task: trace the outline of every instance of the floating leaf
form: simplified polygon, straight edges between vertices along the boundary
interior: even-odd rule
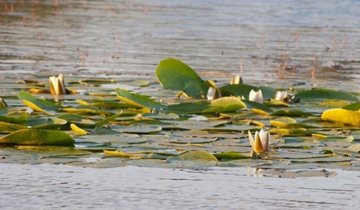
[[[141,155],[134,153],[129,153],[121,151],[116,151],[104,150],[104,154],[109,157],[115,157],[126,158],[137,159],[141,159],[142,157]]]
[[[88,132],[83,129],[80,128],[76,125],[72,123],[71,122],[70,127],[72,130],[74,134],[79,136],[88,134]]]
[[[161,61],[160,62],[156,70],[156,75],[159,81],[164,88],[169,89],[183,91],[189,96],[197,98],[203,98],[207,93],[209,86],[207,82],[203,81],[193,69],[184,63],[180,61],[173,58],[168,58]]]
[[[340,123],[352,125],[356,126],[360,126],[360,112],[342,109],[338,108],[339,109],[330,109],[323,112],[321,116],[321,119],[327,121],[340,122]]]
[[[65,133],[61,131],[48,130],[32,129],[22,129],[9,134],[9,135],[2,137],[0,137],[0,144],[21,145],[43,145],[64,146],[74,146],[74,140],[72,137]]]
[[[192,161],[211,162],[218,162],[217,158],[213,155],[206,151],[198,150],[200,151],[188,151],[176,156],[167,158],[167,162],[170,163],[176,161]]]
[[[209,107],[202,111],[204,113],[211,113],[230,112],[235,112],[241,109],[245,108],[245,105],[239,98],[235,97],[221,97],[223,98],[216,99],[212,101],[211,102],[209,106]]]
[[[116,89],[117,96],[124,102],[135,106],[138,108],[146,108],[159,110],[163,108],[163,107],[160,103],[155,101],[148,96],[134,93],[132,93],[129,91],[123,89],[117,88],[119,89]]]
[[[257,109],[262,110],[266,112],[272,112],[272,111],[269,107],[264,104],[262,104],[255,102],[247,100],[243,100],[243,102],[246,106],[247,109]]]
[[[270,125],[275,127],[282,128],[291,127],[291,124],[294,124],[298,122],[295,119],[287,117],[280,117],[282,118],[278,118],[274,120],[272,120],[270,121]]]
[[[244,155],[243,153],[232,151],[227,151],[229,152],[225,152],[214,154],[214,155],[218,160],[223,161],[233,160],[240,159],[244,159],[251,158],[251,156],[249,155]]]
[[[289,109],[287,110],[278,110],[272,113],[272,115],[278,116],[282,116],[297,117],[303,117],[312,116],[312,114],[298,109]]]
[[[297,94],[297,98],[298,97],[302,100],[311,100],[330,99],[347,100],[350,101],[357,101],[358,99],[358,97],[356,95],[349,93],[341,91],[331,90],[330,89],[314,88],[315,89],[301,91]]]
[[[91,79],[84,79],[79,81],[80,84],[91,85],[99,85],[103,84],[116,83],[117,81],[112,79],[100,78],[93,78]]]
[[[189,114],[199,114],[201,113],[208,108],[209,108],[210,104],[207,102],[197,102],[193,103],[183,103],[171,105],[170,104],[167,108],[168,111],[177,113],[182,114],[186,113]]]
[[[359,153],[360,151],[360,144],[354,144],[350,145],[347,149],[352,152],[357,153]]]
[[[348,110],[357,111],[359,111],[360,109],[360,102],[355,102],[357,103],[354,103],[347,105],[341,108]]]
[[[24,104],[29,107],[36,111],[43,112],[49,114],[54,114],[55,111],[59,111],[58,110],[60,107],[54,103],[48,100],[44,99],[40,99],[35,97],[28,93],[24,91],[20,91],[18,95],[19,99],[21,99]]]
[[[161,126],[151,125],[135,125],[133,126],[126,126],[119,128],[113,128],[113,130],[120,132],[128,133],[143,134],[153,133],[157,133],[163,130]]]
[[[21,125],[10,123],[4,122],[0,122],[0,132],[8,133],[11,132],[16,131],[18,130],[27,128],[27,126]]]

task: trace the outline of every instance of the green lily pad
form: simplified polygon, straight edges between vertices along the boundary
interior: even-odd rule
[[[184,63],[176,59],[172,58],[168,58],[161,61],[160,62],[156,70],[156,75],[159,81],[164,88],[169,89],[182,91],[189,96],[197,98],[203,98],[207,93],[209,86],[207,82],[203,81],[195,71],[190,67]]]
[[[37,98],[28,93],[24,91],[22,91],[18,93],[18,95],[19,99],[27,106],[31,108],[36,111],[43,112],[49,114],[53,114],[61,107],[56,104],[48,100],[44,99]]]
[[[302,100],[311,100],[330,99],[347,100],[352,101],[357,101],[359,100],[357,96],[353,94],[342,91],[338,91],[334,90],[319,88],[313,88],[315,89],[308,90],[298,91],[300,92],[296,95]]]
[[[178,161],[190,161],[209,162],[213,162],[215,165],[218,161],[217,158],[213,155],[206,151],[199,150],[197,151],[188,151],[176,156],[171,157],[167,158],[166,162],[170,163]]]
[[[74,145],[74,139],[70,136],[64,132],[60,131],[49,130],[31,129],[24,129],[13,132],[6,136],[0,137],[0,144],[17,145],[42,145],[65,146],[69,146],[73,147]]]
[[[119,89],[116,89],[117,96],[125,103],[127,103],[135,106],[138,108],[146,108],[159,110],[163,108],[163,107],[160,103],[155,101],[148,96],[134,93],[131,92],[123,89],[117,88]]]

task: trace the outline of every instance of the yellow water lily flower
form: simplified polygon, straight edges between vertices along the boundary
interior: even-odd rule
[[[51,76],[49,79],[49,81],[50,93],[54,95],[62,95],[67,93],[65,92],[67,92],[65,87],[64,78],[62,74],[60,74],[56,77],[57,76]]]
[[[255,91],[252,89],[249,94],[249,100],[252,101],[259,103],[261,103],[262,104],[264,100],[263,95],[261,89],[260,89],[257,91]]]
[[[288,94],[287,91],[277,91],[275,97],[275,99],[279,101],[283,101],[287,98]]]
[[[258,154],[270,151],[270,145],[271,137],[269,132],[262,129],[261,128],[260,132],[256,131],[255,134],[254,138],[249,130],[248,133],[248,135],[251,146],[253,151],[257,154]]]

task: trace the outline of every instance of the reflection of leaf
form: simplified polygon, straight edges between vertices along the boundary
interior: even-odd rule
[[[161,61],[160,62],[156,70],[156,75],[159,81],[164,88],[175,90],[179,90],[185,92],[189,96],[200,98],[206,95],[209,85],[204,81],[203,81],[193,69],[184,63],[180,61],[173,58],[168,58]]]
[[[356,126],[360,126],[360,112],[342,109],[338,109],[340,108],[336,109],[330,109],[323,112],[321,116],[321,119],[327,121],[339,122],[342,123]]]
[[[24,104],[29,107],[36,111],[43,112],[49,114],[53,114],[53,112],[58,110],[59,108],[59,106],[52,102],[48,100],[42,99],[37,98],[28,93],[24,91],[20,91],[18,95],[19,99],[21,99]]]
[[[125,103],[127,103],[135,106],[138,108],[146,108],[160,110],[163,106],[159,103],[155,101],[148,96],[134,93],[131,92],[123,89],[117,88],[119,89],[116,89],[117,96]]]
[[[0,144],[21,145],[44,145],[65,146],[74,146],[74,140],[72,137],[65,133],[61,131],[46,130],[34,129],[22,129],[9,134],[9,135],[0,138]]]
[[[297,98],[298,97],[302,100],[310,100],[329,99],[335,99],[342,100],[357,101],[358,99],[358,97],[356,95],[349,93],[341,91],[329,90],[331,89],[313,88],[315,89],[301,91],[297,94]]]

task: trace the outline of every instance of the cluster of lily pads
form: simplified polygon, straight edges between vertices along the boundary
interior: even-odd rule
[[[276,89],[272,87],[244,84],[240,76],[233,76],[228,84],[217,85],[214,81],[204,80],[190,67],[181,61],[171,58],[161,60],[156,70],[156,76],[162,88],[157,83],[141,82],[139,86],[129,83],[132,91],[123,88],[105,89],[101,92],[90,91],[112,83],[114,87],[120,83],[106,79],[92,79],[66,83],[62,75],[50,77],[46,86],[39,81],[24,81],[26,88],[17,92],[17,99],[10,97],[0,98],[0,131],[3,135],[0,138],[2,161],[51,162],[78,165],[96,165],[109,166],[121,164],[155,165],[164,167],[183,166],[253,166],[265,168],[311,168],[320,166],[355,169],[360,167],[360,109],[359,94],[321,88],[303,89]],[[148,94],[141,93],[144,88],[148,89]]]

